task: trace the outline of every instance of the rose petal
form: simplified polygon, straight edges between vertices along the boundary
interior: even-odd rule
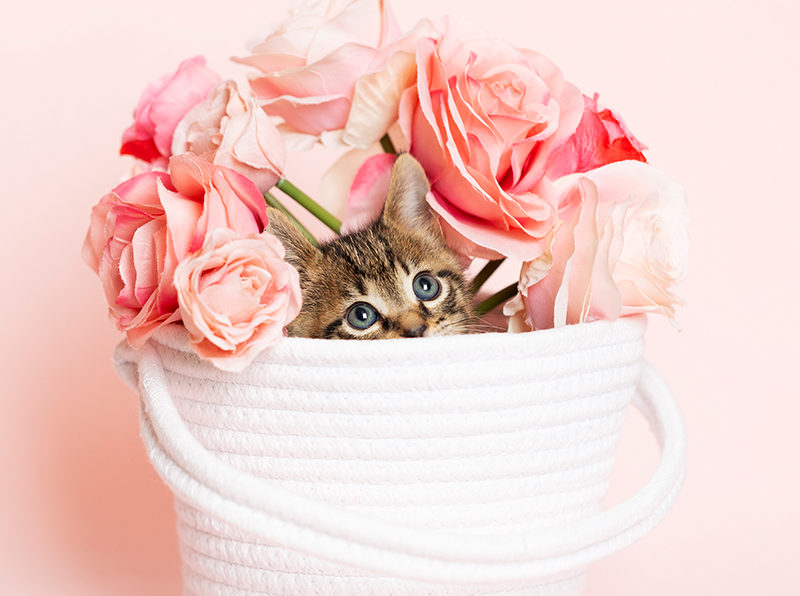
[[[382,153],[368,158],[358,170],[350,187],[342,222],[342,233],[346,234],[363,228],[377,220],[381,212],[388,192],[392,167],[397,156],[393,154]]]
[[[403,92],[414,83],[416,76],[416,63],[414,55],[406,52],[398,52],[389,58],[382,70],[362,76],[356,83],[351,108],[344,129],[343,141],[353,147],[365,148],[380,139],[396,120],[399,103]]]

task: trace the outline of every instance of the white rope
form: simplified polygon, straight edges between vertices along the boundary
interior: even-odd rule
[[[118,371],[142,396],[142,434],[153,464],[177,497],[187,586],[191,593],[372,594],[420,593],[420,581],[434,593],[475,594],[538,585],[537,593],[573,589],[583,567],[646,534],[666,513],[682,481],[685,440],[680,418],[668,390],[649,366],[641,363],[643,322],[622,319],[519,335],[494,334],[369,342],[326,341],[289,338],[237,375],[221,372],[196,358],[187,348],[185,332],[177,326],[158,333],[139,354],[124,345],[117,350]],[[616,508],[599,511],[610,473],[619,429],[638,385],[637,405],[652,424],[663,451],[658,470],[641,492]]]

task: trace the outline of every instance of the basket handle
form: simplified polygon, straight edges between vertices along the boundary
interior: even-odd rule
[[[648,421],[663,451],[657,470],[641,491],[624,502],[608,510],[570,524],[529,533],[492,536],[468,536],[427,529],[410,528],[350,511],[282,488],[278,483],[259,478],[227,465],[199,444],[182,420],[169,393],[161,359],[155,347],[148,343],[138,352],[121,343],[115,357],[118,372],[130,387],[138,388],[141,398],[142,436],[151,461],[163,480],[182,501],[252,535],[261,537],[276,545],[345,565],[408,579],[456,584],[522,581],[546,577],[586,565],[621,549],[648,533],[666,514],[675,499],[683,479],[686,440],[681,417],[668,387],[649,364],[644,363],[635,403]]]

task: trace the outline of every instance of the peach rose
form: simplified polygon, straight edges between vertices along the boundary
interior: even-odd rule
[[[559,205],[559,223],[551,237],[548,251],[539,259],[523,264],[518,297],[505,306],[504,313],[511,317],[510,330],[543,329],[601,319],[613,320],[619,317],[655,311],[672,317],[679,300],[670,291],[671,286],[686,275],[688,260],[688,214],[684,189],[652,166],[636,161],[621,161],[580,174],[563,177],[554,183]]]
[[[269,233],[243,236],[230,230],[220,229],[211,233],[202,249],[180,263],[175,270],[174,283],[177,291],[181,317],[192,338],[191,342],[198,355],[209,360],[220,369],[235,372],[241,371],[264,349],[276,344],[283,338],[285,326],[297,316],[302,306],[298,272],[284,260],[285,252],[279,240]]]
[[[286,159],[285,149],[279,131],[259,106],[254,95],[248,90],[243,95],[234,81],[224,81],[214,88],[207,99],[197,104],[187,113],[176,127],[172,140],[171,152],[176,155],[190,151],[216,164],[232,168],[255,182],[262,192],[266,192],[281,178]]]
[[[292,9],[290,17],[274,32],[252,49],[252,55],[233,60],[259,69],[260,73],[251,77],[251,85],[267,113],[281,117],[285,122],[284,130],[309,139],[342,138],[351,145],[365,147],[380,138],[395,121],[400,93],[413,82],[415,68],[413,56],[415,39],[429,29],[425,20],[409,34],[403,36],[387,3],[381,0],[314,0],[300,3]]]
[[[445,32],[439,40],[421,39],[416,50],[417,84],[403,93],[399,109],[400,125],[410,144],[410,152],[424,167],[431,182],[433,194],[431,206],[439,216],[451,247],[468,256],[490,258],[505,256],[528,260],[538,257],[546,250],[546,240],[555,222],[554,202],[537,186],[547,174],[549,156],[575,132],[584,110],[583,95],[575,86],[565,81],[559,69],[545,57],[533,51],[517,49],[502,41],[463,35],[446,22]]]
[[[117,186],[94,207],[83,250],[84,258],[100,277],[112,317],[134,347],[140,347],[151,333],[162,325],[179,320],[177,295],[173,283],[173,274],[177,264],[189,254],[201,248],[209,232],[218,228],[232,228],[244,233],[261,233],[268,222],[263,197],[253,183],[233,170],[211,164],[190,153],[171,158],[168,172],[146,172]]]
[[[220,79],[217,74],[205,66],[205,59],[202,55],[182,62],[174,73],[167,74],[149,84],[145,89],[134,112],[134,122],[123,134],[120,153],[132,155],[139,159],[165,167],[170,154],[173,133],[178,123],[191,108],[204,99]]]

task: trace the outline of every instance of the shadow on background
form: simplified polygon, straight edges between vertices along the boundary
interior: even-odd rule
[[[16,508],[15,526],[34,528],[28,549],[50,549],[59,566],[52,579],[33,576],[33,570],[16,570],[25,586],[24,595],[33,596],[32,586],[39,586],[35,593],[130,596],[180,594],[180,563],[171,493],[161,482],[148,459],[139,435],[138,398],[117,378],[110,360],[113,345],[120,337],[106,321],[94,319],[109,329],[89,331],[84,337],[109,337],[111,342],[78,347],[65,332],[61,360],[50,363],[46,373],[31,379],[30,400],[24,409],[31,419],[20,427],[37,430],[18,437],[14,444],[22,446],[27,441],[28,464],[22,475],[30,507]],[[11,553],[25,561],[24,552]]]

